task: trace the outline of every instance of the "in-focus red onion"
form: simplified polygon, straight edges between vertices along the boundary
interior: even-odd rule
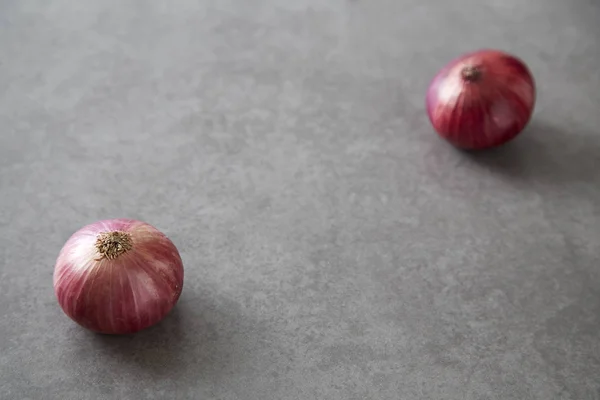
[[[516,137],[524,128],[530,120],[535,105],[536,95],[535,82],[529,69],[523,61],[512,55],[502,51],[485,49],[464,55],[450,62],[434,77],[428,89],[426,103],[429,118],[438,134],[459,148],[474,150],[499,146]]]
[[[137,332],[157,323],[165,317],[176,304],[182,291],[184,272],[181,258],[175,245],[161,232],[145,222],[127,219],[113,219],[101,221],[85,226],[71,236],[60,251],[54,270],[54,289],[60,306],[69,317],[82,326],[96,332],[108,334],[124,334]]]

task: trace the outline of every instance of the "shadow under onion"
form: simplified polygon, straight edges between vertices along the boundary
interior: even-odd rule
[[[465,154],[469,161],[478,166],[513,179],[532,181],[543,184],[557,186],[562,186],[580,183],[600,183],[600,168],[596,165],[600,157],[600,135],[579,129],[575,126],[572,130],[566,130],[562,128],[549,125],[539,121],[533,121],[527,129],[518,137],[514,140],[496,148],[474,152],[456,150]]]
[[[185,295],[186,290],[178,303],[165,319],[156,325],[131,335],[108,335],[85,331],[86,339],[82,342],[91,347],[96,359],[100,359],[104,368],[116,364],[121,369],[153,379],[158,379],[168,377],[187,376],[192,379],[201,375],[209,375],[234,368],[233,359],[237,363],[242,361],[243,337],[237,334],[240,330],[245,332],[244,325],[247,321],[236,304],[207,296],[191,298]]]

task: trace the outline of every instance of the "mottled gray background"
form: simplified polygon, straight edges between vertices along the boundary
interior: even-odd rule
[[[539,399],[600,400],[600,44],[600,4],[592,0],[228,0],[81,0],[0,0],[0,398],[19,400],[188,399],[292,400]],[[56,255],[69,235],[86,223],[110,217],[141,218],[167,233],[180,249],[186,268],[185,292],[173,313],[161,324],[134,337],[103,337],[81,330],[62,313],[53,295],[52,272]],[[425,88],[437,69],[458,54],[482,47],[502,48],[525,59],[538,81],[539,98],[534,119],[522,137],[502,149],[477,155],[458,153],[434,134],[424,112]]]

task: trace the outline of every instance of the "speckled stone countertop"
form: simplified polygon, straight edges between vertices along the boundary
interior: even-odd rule
[[[431,0],[171,0],[3,0],[0,9],[0,398],[10,400],[190,399],[195,400],[493,400],[600,400],[600,72],[600,4],[591,0]],[[54,297],[51,274],[60,247],[75,230],[95,220],[118,217],[142,219],[164,231],[178,247],[187,270],[181,302],[163,323],[132,337],[106,337],[82,330],[63,314]],[[456,55],[483,47],[506,50],[526,60],[538,82],[538,101],[532,122],[520,138],[495,151],[471,155],[456,151],[434,134],[424,111],[425,90],[434,73]]]

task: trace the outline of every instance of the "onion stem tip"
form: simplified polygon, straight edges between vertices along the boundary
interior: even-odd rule
[[[476,66],[469,65],[469,66],[464,67],[461,72],[461,75],[464,80],[470,82],[474,82],[478,81],[481,77],[482,74],[480,69]]]
[[[103,232],[98,235],[95,246],[97,250],[101,255],[100,260],[104,258],[112,260],[132,249],[133,245],[131,235],[125,232],[117,231],[111,232]]]

